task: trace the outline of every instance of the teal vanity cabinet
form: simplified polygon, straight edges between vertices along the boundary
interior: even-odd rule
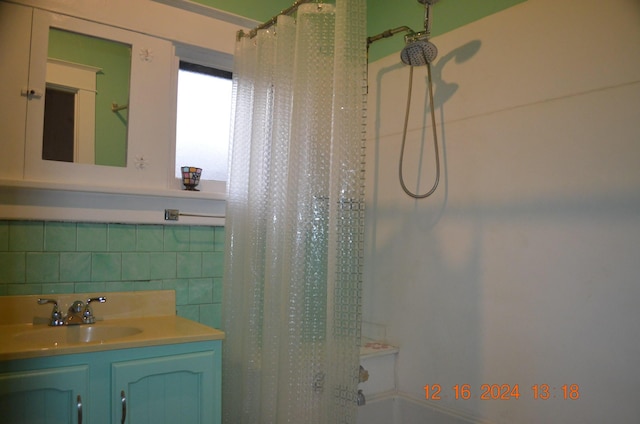
[[[219,375],[220,366],[215,367],[216,356],[213,350],[200,352],[111,363],[112,396],[119,395],[119,399],[112,401],[112,417],[119,418],[119,422],[142,423],[210,423],[219,422],[214,419],[220,412],[219,400],[220,388],[216,386],[214,376]]]
[[[219,424],[221,420],[221,340],[212,340],[135,348],[110,350],[4,361],[0,363],[0,409],[3,423],[97,423],[126,423],[137,424],[188,423]]]
[[[29,371],[8,372],[0,374],[0,414],[4,423],[43,423],[47,424],[60,423],[81,423],[83,415],[83,402],[87,400],[89,393],[89,370],[87,364],[83,365],[45,368]],[[5,363],[1,369],[5,369]]]

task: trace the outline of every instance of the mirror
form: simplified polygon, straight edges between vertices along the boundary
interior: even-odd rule
[[[131,72],[131,45],[52,27],[49,29],[44,114],[44,128],[42,144],[42,159],[48,160],[122,167],[127,167],[127,144],[129,92]]]
[[[24,180],[42,182],[49,184],[68,184],[80,190],[90,188],[95,192],[98,188],[118,192],[147,190],[152,187],[162,189],[167,185],[171,152],[170,148],[174,97],[171,88],[174,84],[172,70],[176,65],[173,44],[165,39],[94,22],[36,9],[32,13],[31,41],[28,53],[28,77],[25,86],[20,87],[20,93],[27,98],[24,132],[24,162],[22,176]],[[96,164],[43,159],[44,118],[47,69],[61,65],[65,75],[75,69],[95,80],[94,113],[90,114],[95,121],[92,133],[96,138],[95,148]],[[53,58],[56,37],[79,37],[85,40],[106,42],[108,49],[107,59],[99,63],[87,63],[76,57]],[[101,79],[114,73],[108,66],[114,61],[112,50],[121,51],[124,46],[122,66],[125,70],[124,75],[114,88],[101,89]],[[119,125],[121,135],[113,135],[113,130],[100,127],[101,112]],[[118,160],[108,161],[102,156],[119,150]],[[106,133],[108,144],[103,146],[98,142]],[[117,136],[121,147],[111,145]],[[114,90],[119,88],[126,89],[120,94]],[[117,104],[114,112],[112,106],[113,102]]]

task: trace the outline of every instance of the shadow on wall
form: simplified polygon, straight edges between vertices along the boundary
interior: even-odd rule
[[[454,82],[447,82],[442,79],[442,72],[444,68],[450,61],[454,60],[457,65],[465,62],[477,54],[481,46],[481,40],[474,40],[450,52],[439,59],[436,63],[432,65],[433,81],[435,85],[434,94],[434,99],[436,108],[440,108],[450,99],[451,99],[458,89],[459,85]]]
[[[477,310],[477,298],[482,297],[481,288],[472,281],[480,271],[483,260],[481,256],[482,224],[464,227],[471,232],[456,256],[460,261],[454,265],[447,265],[447,258],[443,256],[442,243],[431,230],[441,219],[447,206],[448,190],[446,135],[444,106],[461,88],[458,82],[446,80],[446,67],[466,63],[480,51],[481,40],[473,40],[443,55],[431,65],[434,91],[434,107],[439,114],[438,142],[440,146],[443,180],[439,195],[422,201],[413,200],[403,194],[398,180],[386,182],[381,180],[388,177],[390,167],[399,167],[398,163],[388,164],[399,157],[401,133],[396,131],[403,123],[392,123],[396,127],[389,132],[388,121],[404,115],[404,110],[391,117],[384,115],[383,97],[391,78],[402,93],[395,94],[400,109],[407,95],[408,82],[391,77],[405,67],[401,62],[379,69],[375,74],[376,112],[371,144],[373,148],[368,177],[370,186],[367,224],[369,252],[366,257],[373,259],[367,269],[368,276],[376,275],[374,281],[390,281],[394,284],[367,288],[378,293],[374,296],[369,292],[366,314],[375,322],[383,322],[390,327],[390,341],[402,341],[400,353],[406,363],[419,364],[429,358],[430,379],[439,382],[455,378],[471,380],[479,379],[480,375],[470,375],[481,368],[483,347],[481,337],[481,312]],[[431,151],[432,137],[427,75],[425,69],[414,78],[425,78],[413,88],[423,87],[421,93],[416,94],[409,123],[415,135],[413,151],[421,158],[414,161],[410,172],[420,174],[433,168]],[[437,345],[430,344],[428,340],[450,340],[447,346],[457,353],[453,356],[461,363],[459,376],[441,375],[431,368],[451,360],[451,351],[445,352]],[[408,311],[425,311],[430,317],[443,319],[427,329],[399,323],[415,315],[392,312],[404,309]],[[406,379],[405,386],[420,387],[427,383],[425,375],[415,375]],[[465,315],[451,314],[450,305],[462,305]],[[383,146],[392,136],[398,138],[391,146]],[[424,269],[434,270],[430,279],[425,277]],[[416,337],[407,337],[406,332],[415,332]],[[391,156],[388,149],[397,149]],[[375,299],[386,299],[383,304]],[[412,207],[415,213],[407,214]],[[389,190],[398,190],[390,195]]]
[[[432,64],[432,77],[434,85],[434,99],[436,108],[442,107],[455,93],[458,89],[459,85],[454,82],[448,82],[442,79],[442,72],[445,66],[453,60],[458,64],[464,63],[477,54],[481,46],[481,40],[473,40],[448,53]],[[382,69],[377,73],[376,81],[378,97],[376,99],[376,108],[377,112],[376,121],[376,139],[379,139],[380,107],[381,101],[380,96],[382,81],[385,75],[388,73],[407,66],[399,62],[396,64]],[[425,100],[427,97],[425,92],[425,94]]]

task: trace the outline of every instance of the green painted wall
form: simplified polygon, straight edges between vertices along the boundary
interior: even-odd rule
[[[59,293],[113,292],[151,290],[176,290],[177,315],[217,328],[221,325],[222,280],[224,263],[224,227],[145,225],[27,221],[0,221],[0,295],[23,295],[27,294],[52,295]]]
[[[433,6],[432,37],[452,30],[527,0],[442,0]],[[367,0],[368,35],[372,36],[386,30],[403,26],[409,26],[416,32],[424,29],[424,6],[416,0]],[[293,0],[274,0],[267,2],[256,0],[237,1],[233,0],[194,0],[195,2],[259,21],[265,21],[293,4]],[[370,61],[374,61],[380,58],[401,50],[404,46],[403,35],[399,34],[392,38],[379,41],[371,46],[369,54]]]
[[[61,30],[51,29],[49,35],[48,55],[53,58],[98,67],[103,70],[96,75],[97,80],[95,138],[95,163],[99,165],[117,166],[126,167],[127,147],[127,110],[114,113],[111,109],[111,105],[114,101],[120,104],[127,104],[129,100],[129,91],[131,52],[131,46],[119,43]]]
[[[432,24],[431,33],[433,37],[453,30],[527,0],[441,0],[433,6]],[[367,4],[368,8],[368,35],[373,36],[386,30],[403,26],[408,26],[417,32],[424,29],[424,6],[416,0],[399,0],[392,2],[385,0],[368,0]],[[380,58],[401,50],[404,46],[403,34],[398,34],[391,38],[378,41],[371,45],[369,53],[370,62]]]

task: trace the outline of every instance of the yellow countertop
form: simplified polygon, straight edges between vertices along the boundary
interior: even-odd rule
[[[0,360],[8,360],[78,353],[84,353],[108,350],[130,348],[155,346],[160,345],[224,339],[224,332],[177,316],[158,316],[154,317],[139,318],[135,320],[125,319],[98,322],[92,327],[124,327],[140,329],[139,333],[109,339],[104,341],[100,340],[85,342],[67,342],[62,334],[55,342],[51,337],[39,341],[37,337],[29,338],[28,333],[44,331],[56,332],[60,334],[66,331],[73,331],[83,326],[51,327],[44,325],[23,324],[7,325],[0,325]]]
[[[10,322],[0,326],[0,360],[9,360],[110,350],[202,341],[220,340],[224,339],[224,332],[172,314],[124,316],[121,312],[99,319],[95,324],[88,324],[71,326],[51,327],[37,317],[30,322]],[[29,304],[33,304],[33,299],[29,299]],[[94,307],[96,311],[102,305]]]

